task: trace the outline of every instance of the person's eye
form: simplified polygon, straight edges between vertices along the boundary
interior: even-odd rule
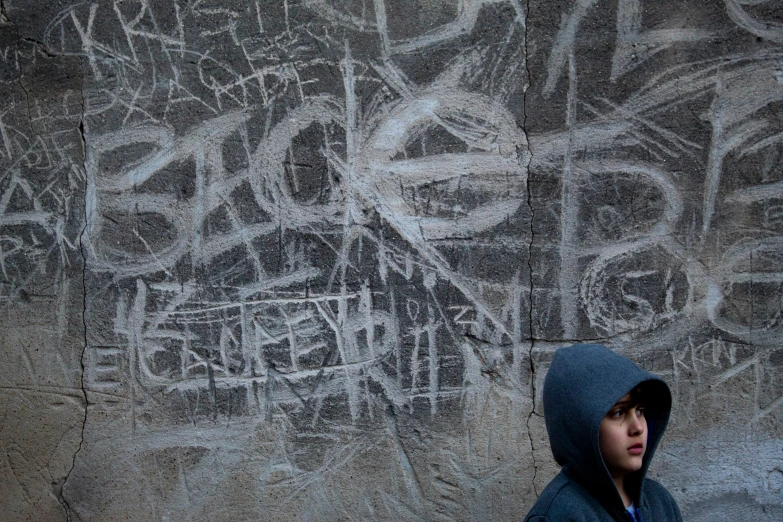
[[[621,409],[616,409],[618,410],[614,410],[610,411],[609,416],[612,418],[619,418],[622,416],[623,412]]]
[[[636,408],[636,412],[637,416],[644,416],[645,412],[645,408],[642,406],[640,406]]]

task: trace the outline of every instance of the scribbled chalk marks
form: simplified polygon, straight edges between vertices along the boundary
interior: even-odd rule
[[[28,280],[54,275],[60,290],[82,239],[87,294],[85,380],[92,407],[108,414],[107,441],[132,434],[126,462],[177,461],[158,482],[174,484],[183,507],[220,518],[225,503],[214,494],[240,469],[259,513],[314,519],[327,511],[335,518],[510,518],[504,505],[530,482],[522,469],[540,454],[526,422],[540,391],[539,357],[564,340],[596,338],[630,351],[670,376],[681,407],[701,423],[707,406],[730,404],[710,418],[770,434],[781,413],[780,348],[783,281],[782,51],[775,2],[725,0],[725,12],[695,3],[577,0],[560,5],[493,0],[427,2],[315,0],[301,2],[111,0],[66,4],[40,34],[46,55],[80,60],[85,84],[61,96],[67,119],[81,119],[86,158],[74,160],[75,144],[51,138],[52,109],[19,86],[0,111],[0,263],[4,305],[30,297]],[[365,460],[377,461],[377,479],[362,506],[349,503],[333,483],[355,484]],[[151,518],[173,517],[173,492],[142,476],[137,491],[149,499]],[[13,82],[25,71],[7,48],[1,52]],[[87,186],[82,220],[80,186]]]
[[[210,118],[232,109],[268,104],[290,95],[297,96],[301,102],[305,95],[318,95],[320,89],[308,90],[321,81],[318,77],[333,61],[318,50],[335,44],[326,27],[311,22],[300,26],[295,34],[291,31],[287,5],[278,4],[261,6],[258,2],[231,1],[217,8],[197,3],[162,3],[148,0],[81,3],[67,7],[50,21],[44,31],[43,42],[51,52],[64,56],[84,57],[91,71],[87,79],[91,84],[86,109],[88,115],[106,115],[107,130],[118,130],[129,123],[184,124],[185,114],[198,114],[200,119]],[[306,11],[310,10],[299,6],[297,12]]]
[[[772,346],[778,345],[780,339],[783,316],[781,308],[781,296],[783,296],[783,276],[780,269],[783,258],[783,237],[778,236],[759,240],[748,240],[732,246],[724,256],[716,280],[710,288],[708,309],[711,320],[723,330],[751,343]]]
[[[615,49],[612,59],[610,78],[614,81],[642,64],[653,55],[681,42],[698,42],[711,36],[712,32],[706,29],[676,27],[672,29],[643,30],[642,4],[641,0],[619,0],[616,15],[616,38]],[[564,16],[552,48],[547,65],[547,79],[543,91],[544,96],[551,95],[567,64],[569,53],[574,51],[578,32],[582,21],[596,4],[596,0],[577,0],[573,9],[568,16]]]
[[[517,210],[522,203],[526,179],[521,167],[527,154],[525,137],[505,108],[481,96],[457,91],[446,94],[426,93],[409,103],[403,103],[379,124],[369,139],[367,150],[367,171],[362,177],[371,181],[363,183],[375,185],[371,198],[377,207],[385,208],[384,217],[396,224],[395,228],[414,244],[422,245],[427,241],[457,237],[471,237],[495,226]],[[459,152],[389,160],[405,153],[407,145],[415,138],[432,131],[448,132],[455,137],[455,145],[475,152]]]
[[[468,2],[458,8],[456,20],[422,35],[391,36],[384,1],[363,12],[346,3],[305,3],[345,32],[380,41],[378,60],[353,57],[355,45],[301,24],[299,7],[280,5],[282,17],[274,22],[259,4],[236,3],[214,11],[199,6],[177,6],[174,13],[160,14],[152,3],[113,3],[111,11],[94,3],[65,10],[46,30],[50,47],[85,57],[100,86],[109,85],[108,72],[121,72],[125,86],[98,94],[88,103],[94,115],[113,115],[112,132],[96,126],[88,154],[88,233],[91,268],[111,275],[123,288],[117,333],[127,341],[123,356],[133,361],[142,387],[172,390],[240,386],[252,404],[276,371],[289,382],[313,378],[312,372],[346,376],[337,387],[354,419],[372,380],[392,403],[410,405],[425,374],[435,412],[443,357],[478,358],[480,367],[505,370],[492,351],[464,347],[459,335],[466,332],[499,346],[514,345],[511,367],[519,369],[529,287],[518,278],[474,267],[470,250],[479,247],[481,255],[525,262],[527,238],[491,246],[481,243],[526,212],[528,145],[502,85],[480,93],[463,88],[467,73],[481,75],[481,53],[462,53],[424,85],[415,85],[395,59],[414,49],[424,51],[475,29],[488,2]],[[595,5],[577,4],[553,44],[544,96],[554,94],[561,67],[569,63],[569,129],[532,138],[536,164],[556,171],[566,161],[573,208],[562,228],[574,272],[560,271],[560,323],[566,338],[576,337],[582,315],[591,330],[607,336],[647,334],[702,313],[719,329],[738,336],[744,312],[730,312],[726,304],[743,295],[731,253],[720,264],[699,262],[683,234],[697,213],[704,248],[716,239],[714,219],[732,205],[777,199],[775,181],[722,196],[725,158],[773,147],[780,132],[759,113],[781,101],[776,52],[667,69],[621,100],[580,91],[576,41],[581,21]],[[643,27],[640,1],[619,3],[611,77],[615,80],[674,46],[694,45],[713,34],[705,29],[651,29]],[[713,132],[710,143],[698,142],[664,123],[689,103],[700,103]],[[665,164],[685,158],[695,165],[704,150],[710,155],[704,167],[701,209],[682,191],[683,177]],[[776,253],[775,238],[737,241],[736,251]],[[176,120],[178,105],[205,109],[203,123],[188,126]],[[404,289],[391,300],[361,297],[387,294],[402,280],[430,297],[421,301]],[[360,308],[380,323],[360,333],[347,328]],[[122,29],[119,40],[96,28],[100,14]],[[209,40],[241,51],[242,61],[221,50],[198,51]],[[510,23],[524,25],[525,9],[512,3]],[[749,77],[759,87],[740,103],[742,82]],[[382,341],[379,329],[400,331],[401,342]],[[774,324],[775,300],[767,300],[766,322]],[[442,352],[438,335],[460,347]],[[346,348],[363,336],[366,353]],[[775,205],[763,210],[768,224],[776,221]],[[155,70],[153,85],[132,86]],[[441,302],[446,287],[460,296]],[[402,373],[410,371],[410,386],[400,386]],[[208,15],[215,20],[210,30],[200,26]],[[346,365],[356,365],[355,384]],[[514,79],[492,71],[508,85]]]
[[[671,47],[698,50],[715,32],[696,18],[677,27],[679,36],[660,39],[678,16],[663,16],[640,2],[618,2],[617,37],[612,47],[597,50],[605,60],[599,73],[611,81],[634,81],[628,72],[650,74],[631,92],[621,97],[591,81],[597,63],[588,59],[592,34],[580,24],[605,7],[589,2],[574,2],[562,18],[561,29],[543,60],[549,75],[534,84],[543,99],[558,99],[565,128],[545,135],[528,134],[533,156],[531,171],[535,185],[558,187],[560,197],[540,194],[535,216],[541,216],[541,230],[558,232],[560,251],[543,238],[533,244],[561,262],[558,268],[542,262],[536,291],[550,307],[539,306],[533,325],[542,337],[574,339],[596,336],[612,339],[635,354],[672,353],[673,359],[657,367],[679,383],[685,418],[699,418],[716,406],[722,415],[759,430],[774,430],[783,400],[780,385],[781,254],[779,213],[781,199],[780,112],[783,101],[780,48],[775,44],[780,12],[765,2],[726,2],[728,19],[756,36],[752,49],[686,63],[668,62],[663,58]],[[750,92],[741,92],[739,77],[745,86],[758,85]],[[724,396],[735,394],[729,405],[719,406]],[[700,126],[709,126],[708,134],[698,137]],[[652,12],[658,25],[645,25]]]
[[[79,234],[83,227],[83,150],[79,127],[81,112],[79,68],[77,62],[66,63],[50,55],[35,41],[23,40],[6,10],[8,2],[3,2],[0,23],[0,414],[5,419],[0,430],[0,443],[7,457],[0,470],[0,501],[4,517],[22,519],[31,516],[52,520],[63,516],[58,499],[60,485],[70,468],[80,437],[85,408],[79,360],[84,341],[80,312],[82,300],[82,261],[79,251]]]
[[[709,230],[715,208],[721,177],[723,161],[728,152],[738,151],[768,138],[767,134],[771,122],[757,114],[760,110],[783,99],[783,85],[774,73],[779,67],[781,58],[777,55],[776,59],[747,63],[738,62],[735,67],[716,69],[715,96],[711,107],[712,139],[704,188],[703,229],[705,233]],[[744,92],[738,81],[741,76],[743,83],[751,79],[758,87],[751,93]]]
[[[170,282],[147,285],[139,279],[134,301],[120,308],[136,312],[118,312],[117,332],[130,339],[139,378],[144,387],[164,386],[169,390],[241,385],[249,393],[276,375],[291,386],[299,380],[330,379],[330,389],[341,389],[334,380],[343,375],[353,417],[357,417],[359,393],[352,381],[369,376],[389,394],[389,399],[407,406],[402,389],[390,385],[395,379],[374,368],[394,348],[399,358],[399,320],[373,306],[369,287],[347,295],[344,281],[339,294],[309,294],[308,281],[317,281],[341,265],[351,265],[349,244],[336,254],[336,267],[318,267],[319,260],[294,252],[284,261],[295,269],[275,277],[266,272],[260,259],[252,264],[251,282],[223,288],[224,298],[210,306],[193,306],[193,300],[204,293],[196,286]],[[91,207],[89,233],[97,268],[124,277],[152,271],[171,276],[175,265],[184,258],[205,265],[239,247],[253,257],[259,255],[251,230],[259,227],[259,236],[277,236],[281,231],[315,227],[328,234],[343,226],[346,217],[345,196],[330,203],[331,196],[309,198],[296,191],[296,164],[290,140],[310,128],[341,123],[342,116],[334,102],[323,100],[301,106],[260,145],[245,173],[233,174],[231,187],[220,162],[198,159],[189,164],[197,169],[185,174],[196,181],[188,202],[181,195],[144,195],[143,188],[152,176],[171,175],[166,166],[192,154],[217,155],[221,140],[243,117],[226,116],[208,126],[214,144],[206,145],[200,131],[174,144],[164,131],[142,127],[103,139],[89,163],[91,195],[98,202]],[[431,242],[444,239],[450,223],[456,236],[470,236],[492,228],[518,209],[523,180],[515,143],[521,137],[500,106],[476,104],[481,98],[461,98],[428,94],[415,104],[402,103],[400,109],[383,120],[361,149],[363,157],[395,158],[426,131],[451,128],[451,146],[470,147],[478,152],[420,156],[415,159],[360,164],[353,196],[361,216],[372,209],[415,249],[407,254],[421,257],[415,262],[453,284],[475,303],[474,307],[459,306],[461,319],[473,307],[497,329],[509,329],[484,300],[477,283],[459,274]],[[435,412],[440,391],[435,309],[428,303],[426,317],[416,301],[406,300],[407,320],[425,317],[429,326],[413,327],[410,393],[418,394],[420,348],[427,348],[430,406]],[[215,239],[199,237],[205,213],[230,209],[231,189],[243,183],[254,190],[255,201],[269,221],[259,224],[233,222],[234,231]],[[153,142],[140,164],[107,180],[100,166],[115,149]],[[446,217],[428,217],[444,213],[431,193],[420,211],[416,206],[416,193],[421,185],[445,182],[441,197],[470,204],[470,197],[457,198],[453,193],[475,194],[476,203]],[[140,223],[155,211],[174,224],[175,246],[154,247],[153,240],[160,240],[160,227],[149,227],[157,235],[145,240]],[[396,270],[410,280],[414,266],[395,268],[400,262],[396,246],[381,245],[367,251],[382,257],[383,280]],[[335,164],[327,186],[338,196],[334,183],[346,185],[351,173],[334,151],[326,158]],[[135,244],[104,230],[109,222],[120,227],[123,219],[132,220],[138,251],[123,250]],[[214,167],[202,176],[213,181],[210,189],[198,188],[200,162]],[[148,303],[171,303],[157,313],[145,312]],[[325,151],[341,148],[323,135]],[[359,234],[367,243],[380,241],[379,236]],[[486,123],[506,116],[505,127]],[[413,202],[392,199],[399,190]],[[427,177],[431,171],[442,172],[437,180]],[[503,186],[500,200],[491,191]],[[426,112],[412,110],[424,105],[432,107]],[[209,190],[222,190],[223,197],[216,197]],[[297,396],[289,394],[277,387],[289,401]],[[198,203],[199,193],[211,204]],[[106,238],[119,241],[120,248]]]
[[[652,167],[636,164],[602,162],[598,164],[580,164],[580,171],[589,176],[582,191],[583,197],[594,204],[598,203],[598,191],[609,189],[610,198],[607,205],[593,207],[592,216],[581,223],[585,231],[595,230],[583,244],[582,252],[594,249],[600,253],[585,270],[581,283],[580,296],[591,324],[613,334],[626,331],[646,331],[660,326],[660,322],[682,310],[689,297],[688,279],[682,271],[683,255],[670,238],[683,211],[683,201],[668,175]],[[632,233],[630,238],[623,238],[614,227],[619,227],[620,234]],[[650,293],[649,298],[641,297],[640,293]],[[641,207],[638,214],[635,206]]]
[[[777,377],[780,368],[776,362],[780,352],[776,346],[756,346],[743,342],[731,342],[721,336],[709,337],[693,334],[687,337],[685,342],[671,351],[671,379],[677,383],[673,387],[675,398],[681,406],[683,418],[682,425],[678,430],[686,430],[691,426],[702,426],[711,408],[718,415],[733,415],[741,423],[763,427],[774,423],[776,414],[782,403],[783,391]],[[693,393],[697,390],[704,390],[700,393]]]
[[[393,322],[389,315],[374,309],[369,289],[350,295],[298,297],[278,293],[265,299],[218,303],[208,308],[198,308],[188,303],[194,288],[182,295],[175,288],[158,285],[149,289],[139,280],[133,303],[119,307],[118,330],[131,339],[132,360],[137,366],[132,370],[145,388],[163,387],[168,391],[225,388],[238,388],[248,394],[248,404],[258,404],[262,414],[268,414],[275,403],[298,403],[305,399],[347,393],[352,417],[358,417],[363,394],[367,393],[366,380],[374,375],[370,369],[391,352],[401,335],[391,327]],[[147,302],[160,302],[155,293],[176,293],[167,311],[145,312]],[[379,378],[379,384],[386,384],[386,379]]]
[[[269,418],[277,404],[320,402],[333,395],[345,397],[349,417],[357,421],[364,403],[374,412],[374,393],[399,407],[412,408],[421,396],[434,414],[441,399],[458,391],[460,372],[441,377],[443,362],[473,352],[438,348],[446,335],[457,341],[448,306],[460,308],[461,324],[500,343],[520,342],[518,288],[507,288],[459,270],[460,249],[450,244],[489,232],[518,212],[524,200],[526,140],[508,109],[483,94],[460,92],[451,70],[424,90],[409,84],[392,63],[375,66],[379,79],[345,48],[344,57],[330,66],[341,76],[344,101],[333,95],[303,96],[281,118],[265,106],[226,112],[178,136],[164,125],[140,123],[97,137],[88,154],[88,231],[90,262],[94,269],[133,283],[121,299],[115,322],[117,334],[128,342],[125,353],[131,384],[144,390],[201,391],[214,394],[219,389],[237,389],[247,396],[248,409]],[[391,82],[360,115],[356,99],[362,88],[387,81]],[[261,116],[281,119],[254,138],[248,124]],[[435,285],[453,286],[463,298],[440,304]],[[219,291],[196,280],[182,282],[182,273],[205,273]],[[239,141],[245,162],[226,155],[226,144]],[[410,286],[432,294],[429,299],[414,298]],[[380,280],[381,289],[370,289],[368,279]],[[111,376],[115,367],[106,361],[102,371]],[[238,254],[242,260],[229,266],[224,263]],[[97,348],[95,358],[114,356]],[[273,245],[277,252],[273,260],[266,248]]]
[[[570,184],[572,209],[562,226],[563,238],[569,229],[580,242],[575,251],[586,260],[591,259],[586,265],[572,267],[572,276],[561,270],[561,297],[567,297],[567,290],[579,276],[581,306],[592,326],[606,333],[637,332],[658,328],[679,314],[680,319],[703,313],[728,334],[739,335],[739,329],[718,318],[714,310],[721,308],[724,290],[732,294],[731,285],[724,282],[728,268],[703,248],[718,248],[718,258],[738,249],[750,257],[755,247],[747,249],[741,245],[764,244],[770,253],[776,250],[778,230],[774,226],[746,229],[755,239],[729,232],[732,226],[725,217],[716,225],[714,215],[738,215],[754,204],[765,207],[754,210],[751,227],[759,223],[771,223],[769,216],[775,216],[779,173],[774,153],[768,148],[779,141],[779,122],[769,115],[783,103],[783,92],[776,76],[781,57],[774,53],[755,56],[741,56],[718,66],[707,63],[686,82],[664,74],[621,106],[610,106],[608,116],[591,101],[574,101],[571,112],[582,106],[595,117],[568,133],[550,137],[571,149],[606,154],[601,145],[612,139],[625,156],[640,148],[659,160],[647,166],[609,159],[597,161],[571,160]],[[658,124],[661,119],[675,117],[671,111],[690,97],[701,98],[712,129],[708,160],[702,167],[704,183],[700,210],[685,198],[676,174],[663,165],[680,161],[702,147]],[[740,168],[744,180],[758,180],[761,184],[753,188],[745,186],[733,193],[721,183],[739,184],[726,169],[735,169],[749,153],[755,160]],[[685,216],[701,216],[700,248],[693,246],[687,232],[683,238]],[[567,338],[577,333],[575,302],[566,298],[560,307],[573,310],[562,319]],[[544,165],[556,158],[558,149],[534,138],[534,153]],[[737,78],[758,78],[758,89],[744,97],[735,90]],[[628,291],[632,287],[650,290],[650,299],[639,300],[639,294]],[[647,284],[630,284],[629,278],[652,278]],[[668,294],[655,286],[671,284]],[[673,306],[672,295],[679,295],[680,305]],[[765,174],[750,171],[757,164]],[[667,269],[648,271],[653,264]],[[574,240],[568,240],[568,249],[575,249]]]
[[[392,38],[389,33],[387,19],[387,8],[384,0],[375,0],[374,4],[378,30],[382,45],[382,52],[385,57],[407,53],[417,50],[423,50],[470,33],[476,25],[482,8],[493,4],[508,4],[513,8],[515,15],[515,22],[524,27],[526,15],[524,5],[518,0],[461,0],[457,2],[455,18],[433,29],[428,30],[424,34],[403,38]]]
[[[641,0],[619,0],[617,14],[617,37],[615,50],[612,60],[611,79],[615,80],[636,68],[652,56],[678,43],[685,42],[697,42],[708,38],[714,34],[709,30],[690,28],[683,28],[643,30],[642,4]]]
[[[32,80],[23,76],[17,82],[2,85],[3,100],[0,109],[0,284],[3,306],[13,306],[18,297],[37,293],[43,288],[62,283],[63,274],[78,267],[78,238],[82,213],[78,199],[84,176],[81,164],[81,145],[78,137],[78,93],[68,89],[55,99],[55,107],[50,106],[47,93],[40,91],[40,86],[27,84]],[[44,60],[34,44],[15,49],[15,57]],[[51,66],[44,63],[41,68]]]
[[[220,117],[198,128],[188,137],[176,140],[167,129],[158,127],[138,127],[102,137],[89,151],[86,162],[88,173],[87,209],[88,235],[97,269],[111,270],[121,277],[168,269],[192,246],[194,250],[194,262],[206,262],[226,249],[270,231],[270,226],[241,227],[242,222],[234,221],[234,235],[205,243],[202,237],[203,222],[245,178],[238,176],[228,180],[222,164],[222,141],[248,119],[243,112],[235,112]],[[153,176],[162,172],[176,178],[156,186]],[[120,166],[114,158],[118,153],[127,162],[129,155],[141,157],[136,161]]]
[[[346,204],[351,188],[347,183],[346,148],[346,125],[345,108],[337,98],[322,97],[304,102],[289,113],[288,117],[273,128],[266,139],[261,142],[251,158],[248,178],[257,202],[282,228],[294,230],[309,226],[330,227],[340,226],[345,218]],[[304,137],[317,138],[322,144],[319,150],[311,151],[312,145],[301,143]],[[318,162],[322,168],[316,174],[320,179],[313,179],[314,162]]]
[[[632,244],[619,244],[594,260],[587,269],[581,288],[581,296],[592,325],[614,335],[623,332],[641,332],[653,330],[685,311],[692,298],[688,274],[685,270],[682,252],[678,252],[665,242],[639,241]]]
[[[31,130],[17,127],[9,120],[20,107],[12,104],[6,108],[1,124],[3,143],[3,161],[2,196],[0,200],[0,224],[5,232],[2,238],[2,254],[0,254],[0,268],[6,281],[23,281],[48,254],[48,250],[52,246],[47,239],[56,237],[57,229],[62,230],[62,224],[58,225],[57,215],[49,210],[50,206],[41,204],[43,199],[58,195],[49,188],[37,186],[27,176],[39,169],[44,172],[61,166],[51,163],[47,144],[41,138],[31,135]]]
[[[774,10],[775,8],[773,1],[766,0],[726,0],[725,2],[728,14],[735,23],[740,27],[759,37],[764,38],[779,43],[783,43],[783,24],[779,20],[779,13],[776,21]],[[765,12],[765,8],[771,9],[769,13]]]
[[[90,389],[100,392],[120,395],[124,392],[127,367],[124,356],[125,352],[122,346],[91,346],[85,357],[87,362],[85,366],[87,370],[86,380]]]

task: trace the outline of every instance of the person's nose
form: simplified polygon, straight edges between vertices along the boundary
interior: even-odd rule
[[[629,434],[632,436],[636,436],[640,434],[645,430],[646,424],[643,417],[639,416],[635,411],[630,412],[630,417]]]

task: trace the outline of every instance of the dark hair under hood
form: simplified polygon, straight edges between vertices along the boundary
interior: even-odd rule
[[[622,507],[622,501],[601,455],[599,445],[599,426],[605,415],[617,401],[634,388],[640,385],[644,399],[648,429],[648,440],[642,468],[626,477],[626,489],[634,501],[638,503],[640,486],[669,420],[672,400],[668,386],[661,378],[640,368],[631,361],[604,346],[595,344],[576,344],[556,351],[545,379],[543,395],[545,422],[554,458],[562,466],[565,473],[591,491],[604,504],[611,507]]]

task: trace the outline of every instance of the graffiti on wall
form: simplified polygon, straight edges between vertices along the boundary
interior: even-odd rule
[[[481,417],[487,410],[486,395],[501,390],[528,420],[537,399],[537,359],[555,343],[600,338],[653,361],[672,382],[685,411],[697,411],[705,401],[685,398],[693,386],[715,397],[731,387],[745,388],[743,420],[762,429],[778,418],[783,401],[779,361],[783,328],[783,27],[772,1],[724,0],[719,16],[712,5],[675,8],[640,0],[621,0],[610,6],[591,0],[574,0],[559,13],[515,0],[471,0],[413,3],[384,1],[178,2],[164,5],[148,0],[77,3],[55,15],[45,29],[42,43],[50,54],[82,58],[86,181],[84,245],[87,293],[86,388],[99,400],[130,402],[132,431],[150,411],[177,412],[178,426],[242,417],[258,425],[283,422],[294,433],[353,440],[342,432],[360,426],[392,433],[408,500],[405,508],[423,514],[430,491],[398,432],[396,413],[429,419]],[[1,225],[26,230],[3,237],[0,266],[7,281],[21,281],[20,267],[53,248],[73,253],[80,237],[58,233],[67,198],[51,196],[53,184],[34,188],[25,169],[5,169]],[[44,162],[53,152],[0,120],[3,160]],[[465,462],[451,454],[451,471],[463,486],[477,477]],[[468,512],[483,516],[493,509],[481,496],[465,500]],[[280,465],[293,475],[309,477],[298,464]],[[500,466],[483,477],[489,481],[511,472]],[[595,44],[595,20],[603,20],[603,41]],[[720,39],[730,29],[742,46]],[[11,204],[25,195],[29,209]]]

